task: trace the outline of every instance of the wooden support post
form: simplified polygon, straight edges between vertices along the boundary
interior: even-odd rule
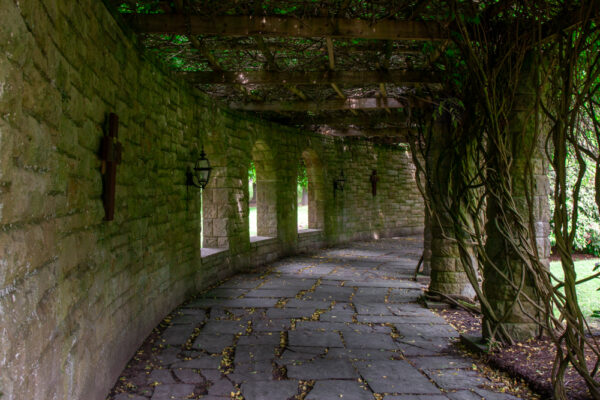
[[[391,42],[386,40],[385,45],[385,52],[384,59],[382,67],[385,70],[387,70],[389,65],[389,59],[391,56]],[[380,82],[379,87],[380,85],[380,91],[381,95],[383,98],[387,98],[387,93],[384,82]],[[392,114],[389,108],[385,108],[385,109],[388,114]]]
[[[329,36],[327,36],[326,39],[328,54],[329,67],[330,71],[335,71],[335,60],[333,44],[332,38]],[[331,85],[336,92],[340,98],[345,100],[346,98],[345,94],[341,91],[337,84],[332,82]],[[359,113],[355,110],[351,109],[350,111],[355,115]]]

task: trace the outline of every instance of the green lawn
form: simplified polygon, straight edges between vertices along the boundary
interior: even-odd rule
[[[578,301],[584,316],[589,319],[594,310],[600,310],[600,291],[596,290],[600,287],[600,279],[596,278],[577,286]],[[577,281],[593,274],[593,270],[595,263],[600,261],[600,259],[592,259],[590,260],[575,261],[575,265],[577,276]],[[564,276],[560,261],[555,261],[550,263],[551,272],[560,279]],[[598,318],[593,318],[594,322],[598,322]]]
[[[298,206],[298,229],[308,229],[308,206]],[[256,207],[249,207],[249,226],[250,236],[257,236],[257,216]]]

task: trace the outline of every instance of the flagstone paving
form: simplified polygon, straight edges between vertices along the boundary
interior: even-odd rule
[[[149,355],[138,352],[138,361],[132,360],[109,399],[116,400],[218,399],[273,400],[299,399],[314,400],[344,399],[371,400],[431,400],[490,399],[507,400],[516,398],[502,392],[499,386],[474,370],[472,362],[458,353],[451,344],[458,334],[446,321],[416,303],[422,292],[421,284],[410,280],[422,249],[418,238],[407,237],[367,242],[357,242],[345,246],[321,251],[315,255],[291,257],[274,263],[265,274],[241,274],[175,310],[168,324],[147,348],[152,348]]]

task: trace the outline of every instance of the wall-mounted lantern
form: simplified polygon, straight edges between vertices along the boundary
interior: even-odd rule
[[[333,186],[334,198],[336,194],[337,189],[338,190],[343,191],[344,189],[345,183],[345,179],[343,170],[340,170],[340,174],[333,182]]]
[[[212,169],[209,161],[206,157],[203,147],[201,151],[200,156],[197,160],[193,169],[188,168],[187,173],[187,186],[194,186],[203,189],[206,187],[209,181]]]

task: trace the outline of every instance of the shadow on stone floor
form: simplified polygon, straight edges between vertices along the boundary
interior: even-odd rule
[[[343,399],[348,400],[427,400],[516,399],[510,395],[487,390],[497,385],[473,370],[472,360],[457,355],[451,341],[459,335],[442,319],[416,302],[422,292],[421,285],[410,280],[421,253],[422,243],[415,236],[366,242],[359,242],[321,251],[311,256],[290,257],[272,264],[266,274],[241,274],[175,310],[143,347],[148,354],[138,353],[125,370],[109,398],[113,400],[221,399],[270,400],[300,399],[311,400]]]

